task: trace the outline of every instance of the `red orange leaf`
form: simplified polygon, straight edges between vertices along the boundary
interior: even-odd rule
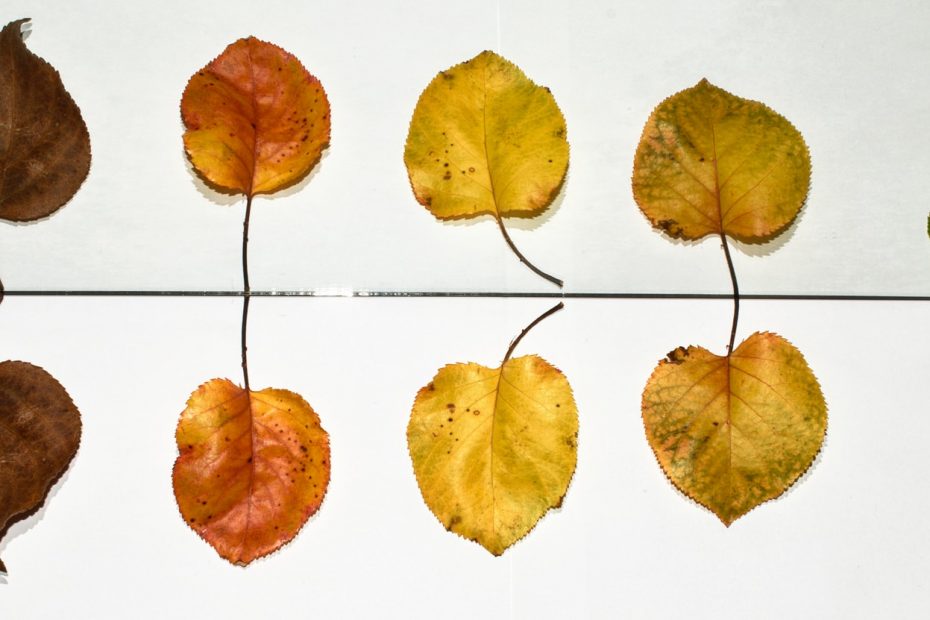
[[[224,558],[233,563],[244,565],[277,549],[291,540],[311,515],[319,509],[327,489],[330,475],[330,453],[328,436],[312,408],[299,395],[289,391],[271,388],[249,392],[224,379],[214,379],[199,387],[191,396],[177,428],[176,438],[180,455],[176,461],[173,474],[175,496],[185,521]]]
[[[185,128],[184,141],[186,152],[197,171],[219,188],[249,196],[273,192],[298,181],[315,166],[330,138],[330,112],[328,100],[320,82],[305,69],[298,59],[277,46],[249,37],[230,44],[221,55],[191,77],[182,97],[181,110]]]

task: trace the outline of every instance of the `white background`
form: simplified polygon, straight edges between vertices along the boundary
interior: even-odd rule
[[[261,290],[388,290],[557,291],[529,271],[510,253],[492,219],[441,224],[413,199],[402,158],[409,120],[420,93],[437,73],[486,49],[498,50],[553,93],[566,118],[572,157],[564,190],[546,216],[527,222],[509,222],[515,242],[536,265],[564,279],[567,292],[730,292],[718,240],[678,244],[652,230],[633,202],[630,187],[633,154],[649,112],[664,98],[705,78],[738,95],[766,102],[800,128],[812,153],[812,189],[797,224],[772,244],[734,253],[744,293],[853,293],[927,295],[930,290],[930,241],[927,237],[930,104],[930,6],[923,2],[709,1],[699,2],[562,2],[475,0],[464,2],[300,2],[260,1],[112,2],[4,0],[0,21],[33,17],[28,46],[57,67],[88,123],[94,155],[90,177],[71,203],[44,222],[0,226],[0,274],[8,290],[150,289],[234,290],[241,287],[239,257],[243,201],[219,195],[199,184],[183,155],[179,101],[188,78],[238,38],[252,34],[293,52],[323,83],[332,105],[332,144],[310,179],[278,196],[257,198],[252,221],[252,286]]]
[[[23,359],[45,367],[66,386],[84,416],[82,449],[42,512],[16,525],[0,545],[10,576],[0,582],[0,617],[469,617],[924,618],[930,608],[930,499],[926,490],[928,302],[745,301],[738,340],[757,330],[775,330],[799,346],[821,382],[830,410],[827,442],[813,469],[788,493],[727,527],[668,485],[645,440],[639,415],[640,393],[657,360],[678,345],[700,344],[722,354],[732,311],[728,301],[574,300],[527,336],[517,353],[539,353],[567,373],[580,411],[579,465],[563,506],[499,559],[444,530],[421,501],[406,451],[405,427],[414,395],[446,363],[469,360],[495,366],[515,333],[551,304],[551,300],[495,299],[256,298],[250,319],[251,383],[299,391],[318,411],[333,443],[333,479],[323,507],[290,546],[244,569],[227,565],[180,520],[170,487],[175,425],[189,393],[213,376],[238,380],[240,300],[233,298],[8,298],[0,306],[0,358]],[[512,257],[492,221],[440,224],[413,200],[401,160],[407,125],[418,95],[437,71],[493,48],[551,89],[566,116],[572,149],[569,178],[554,208],[534,224],[509,223],[517,246],[574,292],[729,292],[729,282],[718,242],[676,243],[651,230],[629,195],[630,162],[646,116],[661,99],[705,77],[736,94],[764,101],[800,127],[812,151],[814,177],[808,203],[793,229],[769,247],[734,252],[744,292],[927,295],[930,290],[926,142],[930,111],[930,8],[922,2],[708,2],[696,3],[384,2],[32,2],[5,0],[0,22],[33,17],[28,46],[58,69],[89,124],[94,156],[90,177],[72,202],[44,222],[0,226],[0,274],[8,290],[234,290],[238,287],[242,202],[223,198],[198,184],[183,155],[178,103],[187,78],[237,38],[252,34],[292,51],[324,83],[333,108],[333,144],[310,179],[280,196],[255,200],[250,279],[257,290],[555,292]]]
[[[0,336],[5,355],[43,365],[67,387],[82,413],[84,426],[81,450],[40,516],[19,523],[0,545],[10,575],[0,589],[0,618],[304,618],[357,617],[470,618],[925,618],[930,600],[930,524],[926,476],[926,374],[930,334],[913,328],[926,323],[930,302],[747,302],[739,338],[756,329],[776,330],[800,348],[820,381],[830,409],[827,442],[812,470],[781,499],[763,505],[726,528],[710,513],[682,496],[666,481],[644,437],[639,411],[641,391],[659,358],[679,344],[699,343],[721,353],[728,335],[730,306],[726,301],[573,301],[526,336],[516,353],[538,353],[563,370],[573,386],[580,417],[578,467],[561,509],[548,514],[529,535],[498,558],[445,530],[422,502],[407,452],[405,430],[413,398],[443,364],[462,360],[497,366],[511,337],[550,304],[545,300],[255,299],[251,316],[250,368],[254,387],[283,387],[301,393],[319,414],[332,442],[332,481],[322,508],[288,547],[243,569],[229,565],[187,527],[178,513],[170,485],[176,421],[190,392],[212,376],[238,380],[239,299],[35,299],[9,298],[3,303]]]

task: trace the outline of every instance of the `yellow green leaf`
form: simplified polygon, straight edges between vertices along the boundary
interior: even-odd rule
[[[427,506],[446,528],[480,544],[496,556],[527,534],[550,508],[560,506],[576,466],[578,414],[566,376],[542,358],[532,355],[507,360],[499,369],[471,363],[446,365],[417,395],[407,430],[408,445],[418,483]]]
[[[717,356],[700,347],[678,348],[661,361],[646,386],[642,402],[642,414],[648,441],[667,476],[680,490],[715,513],[726,526],[761,503],[782,495],[809,467],[822,446],[827,420],[826,405],[817,380],[798,349],[776,334],[756,332],[740,344],[730,356]]]
[[[416,199],[439,219],[467,218],[487,214],[496,218],[508,243],[521,260],[541,275],[514,247],[501,223],[501,218],[509,216],[532,217],[543,212],[558,193],[566,174],[569,152],[564,119],[549,89],[534,84],[515,64],[492,52],[486,50],[470,60],[439,73],[421,94],[413,115],[405,148],[404,159]]]
[[[795,219],[805,200],[810,182],[810,158],[802,136],[789,121],[763,104],[737,97],[703,80],[695,86],[669,97],[653,111],[646,124],[635,156],[633,178],[633,191],[636,202],[654,226],[674,237],[694,240],[713,234],[725,234],[743,242],[756,243],[772,239]]]

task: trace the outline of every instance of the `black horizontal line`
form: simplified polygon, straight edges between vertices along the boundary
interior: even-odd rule
[[[698,293],[611,292],[576,292],[554,293],[486,291],[482,292],[460,291],[341,291],[335,289],[311,291],[289,290],[278,291],[252,290],[251,297],[384,298],[533,298],[556,299],[709,299],[732,299],[732,294]],[[3,293],[7,296],[32,297],[242,297],[243,291],[145,290],[8,290]],[[742,294],[739,299],[748,300],[854,301],[930,301],[930,296],[908,295],[840,294]]]

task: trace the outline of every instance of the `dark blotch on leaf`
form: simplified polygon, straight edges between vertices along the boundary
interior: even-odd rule
[[[680,364],[687,358],[689,354],[688,350],[683,347],[678,347],[667,354],[667,359],[668,363],[675,364]]]
[[[669,219],[664,219],[656,222],[655,225],[673,238],[680,238],[683,232],[681,227],[676,220]]]

